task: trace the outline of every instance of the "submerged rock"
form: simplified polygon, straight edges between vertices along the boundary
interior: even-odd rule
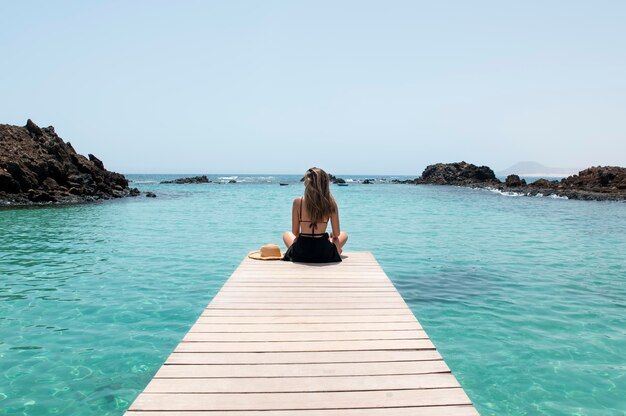
[[[0,201],[14,205],[22,205],[48,203],[71,203],[123,197],[133,195],[124,176],[120,174],[106,170],[101,160],[91,154],[87,158],[77,153],[69,142],[65,143],[56,133],[53,127],[41,128],[29,119],[24,127],[0,124]]]

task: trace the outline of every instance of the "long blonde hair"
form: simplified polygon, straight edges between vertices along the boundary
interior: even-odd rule
[[[306,209],[310,217],[311,224],[311,228],[314,229],[317,222],[321,222],[326,218],[337,211],[337,205],[335,200],[330,191],[330,176],[321,168],[314,167],[307,170],[304,177],[304,183],[305,187],[304,196],[304,201]]]

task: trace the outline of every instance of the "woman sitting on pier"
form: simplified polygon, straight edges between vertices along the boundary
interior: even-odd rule
[[[341,261],[340,253],[348,238],[347,233],[340,230],[338,207],[330,191],[330,177],[325,171],[315,167],[308,169],[304,177],[305,188],[304,196],[294,198],[292,212],[292,231],[283,233],[283,239],[288,249],[284,256],[284,260],[298,262],[320,263]],[[332,227],[332,233],[330,237],[326,230],[329,219]]]

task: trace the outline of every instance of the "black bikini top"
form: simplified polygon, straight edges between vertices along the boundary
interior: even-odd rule
[[[315,222],[311,222],[311,220],[302,220],[302,213],[303,197],[301,197],[300,206],[299,218],[300,222],[310,222],[311,224],[310,228],[314,232],[312,233],[300,233],[300,235],[307,236],[313,236],[317,237],[325,235],[325,233],[314,233],[315,227],[316,229],[317,223]],[[328,223],[328,218],[326,221],[322,221],[326,224]]]

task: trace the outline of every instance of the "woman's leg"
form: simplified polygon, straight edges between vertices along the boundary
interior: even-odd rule
[[[337,239],[332,240],[334,239],[331,238],[331,243],[332,241],[335,245],[339,254],[341,254],[343,246],[345,245],[348,239],[348,233],[341,231]]]
[[[296,236],[291,232],[288,231],[283,234],[283,240],[287,248],[291,247],[296,238]]]

